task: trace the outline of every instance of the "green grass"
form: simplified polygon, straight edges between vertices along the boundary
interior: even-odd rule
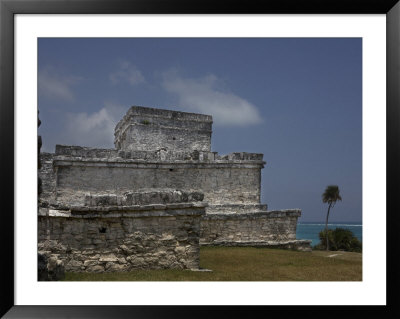
[[[200,251],[200,268],[213,270],[210,272],[195,272],[187,270],[137,270],[129,272],[111,273],[66,273],[65,280],[70,281],[362,281],[362,254],[358,253],[328,251],[299,252],[286,250],[248,247],[202,247]],[[332,257],[329,255],[338,255]]]

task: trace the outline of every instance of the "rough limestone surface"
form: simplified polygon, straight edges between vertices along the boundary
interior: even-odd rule
[[[38,174],[42,182],[42,191],[39,198],[43,205],[44,203],[48,204],[50,203],[54,205],[56,204],[55,198],[56,192],[56,176],[54,167],[53,162],[54,154],[41,152],[40,155],[41,168],[39,169]]]
[[[213,205],[221,205],[244,204],[255,205],[260,203],[261,177],[261,169],[265,162],[262,161],[262,154],[240,153],[234,153],[224,157],[210,152],[197,152],[185,154],[172,152],[152,152],[148,151],[134,152],[109,152],[101,150],[71,147],[58,145],[53,160],[53,164],[57,177],[57,201],[66,205],[75,204],[83,204],[85,193],[106,193],[110,192],[122,194],[133,189],[158,188],[175,188],[185,190],[196,191],[204,193],[204,200]]]
[[[53,218],[47,217],[39,217],[39,250],[57,255],[59,259],[64,262],[66,271],[82,272],[127,271],[134,269],[160,269],[164,268],[195,269],[199,268],[199,218],[178,216],[180,217],[120,218],[114,219],[101,218],[87,220],[83,219],[57,217]]]
[[[296,236],[297,220],[301,213],[300,209],[294,210],[264,211],[251,213],[209,214],[203,217],[201,223],[200,244],[204,246],[216,245],[219,246],[254,246],[280,248],[307,251],[311,251],[310,247],[311,241],[305,240],[296,240]]]
[[[44,153],[40,155],[42,166],[39,171],[39,176],[42,180],[42,192],[39,199],[39,251],[64,264],[66,271],[83,271],[94,272],[127,271],[133,269],[157,269],[164,268],[199,269],[199,245],[268,246],[302,250],[309,250],[309,241],[296,241],[297,218],[302,214],[300,210],[267,211],[267,204],[260,204],[261,182],[261,170],[264,166],[263,154],[238,152],[222,155],[211,151],[212,117],[207,115],[132,106],[115,128],[115,149],[105,149],[63,145],[57,145],[54,154]]]
[[[54,255],[42,253],[38,252],[38,281],[56,281],[61,280],[65,278],[65,269],[63,261],[58,259],[58,255]]]
[[[212,127],[212,117],[207,115],[183,112],[179,112],[146,107],[134,106],[127,113],[117,125],[115,132],[115,146],[117,149],[130,150],[149,150],[166,149],[210,151]]]
[[[38,222],[39,252],[52,256],[63,262],[66,271],[83,272],[96,272],[127,271],[133,269],[161,269],[166,268],[189,269],[199,269],[199,244],[200,222],[201,217],[204,213],[204,203],[172,203],[165,204],[137,205],[116,207],[106,206],[97,206],[72,207],[67,211],[42,208],[39,212]]]
[[[286,211],[272,211],[243,214],[207,214],[203,219],[201,226],[201,243],[213,243],[221,241],[224,242],[231,241],[235,242],[242,241],[246,242],[253,241],[273,241],[278,242],[296,239],[296,231],[297,219],[300,215],[300,210],[290,210]]]

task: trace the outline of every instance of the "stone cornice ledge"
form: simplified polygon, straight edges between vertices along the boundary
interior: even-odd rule
[[[93,159],[74,157],[67,157],[55,156],[53,162],[54,166],[85,166],[108,167],[123,167],[146,168],[151,168],[152,165],[159,169],[161,165],[166,168],[181,166],[184,168],[188,168],[194,166],[214,167],[216,166],[221,167],[226,166],[228,167],[233,165],[238,166],[264,166],[266,162],[257,160],[226,160],[204,161],[190,160],[184,161],[180,160],[172,161],[156,161],[124,159],[107,159],[103,158],[99,159]]]
[[[205,208],[208,204],[205,202],[193,202],[189,203],[182,203],[160,204],[143,205],[123,206],[110,206],[106,207],[96,206],[72,206],[67,210],[62,210],[47,208],[40,208],[39,211],[38,216],[46,217],[60,217],[83,218],[106,218],[129,217],[151,217],[193,215],[205,215]]]
[[[200,246],[240,246],[244,247],[248,246],[253,247],[271,247],[269,248],[276,247],[294,245],[296,246],[301,245],[309,246],[311,245],[312,241],[310,240],[306,240],[302,239],[300,240],[296,239],[294,240],[288,240],[284,241],[280,240],[274,241],[226,241],[228,240],[219,241],[217,240],[209,243],[200,241]],[[311,247],[310,246],[310,251],[311,251]]]
[[[301,217],[301,209],[286,209],[284,210],[265,211],[246,213],[219,213],[221,212],[215,213],[208,213],[202,218],[211,219],[244,219],[259,218],[268,217],[272,218],[277,217]]]
[[[187,203],[180,203],[158,204],[139,205],[123,206],[71,206],[69,210],[74,211],[85,212],[90,211],[99,211],[103,212],[116,211],[131,211],[154,210],[175,209],[198,208],[203,208],[208,206],[208,202],[191,202]]]

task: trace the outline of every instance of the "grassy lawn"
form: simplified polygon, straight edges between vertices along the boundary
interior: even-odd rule
[[[197,272],[186,270],[138,270],[129,272],[113,273],[67,273],[65,280],[70,281],[362,281],[362,254],[358,253],[335,251],[323,251],[303,252],[275,249],[244,247],[202,247],[200,251],[200,268],[213,270],[210,272]]]

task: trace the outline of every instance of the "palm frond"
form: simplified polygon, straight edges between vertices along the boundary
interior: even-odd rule
[[[336,185],[329,185],[325,190],[325,191],[322,195],[322,201],[325,203],[331,203],[329,204],[335,203],[339,200],[341,201],[342,199],[340,195],[339,187]]]

